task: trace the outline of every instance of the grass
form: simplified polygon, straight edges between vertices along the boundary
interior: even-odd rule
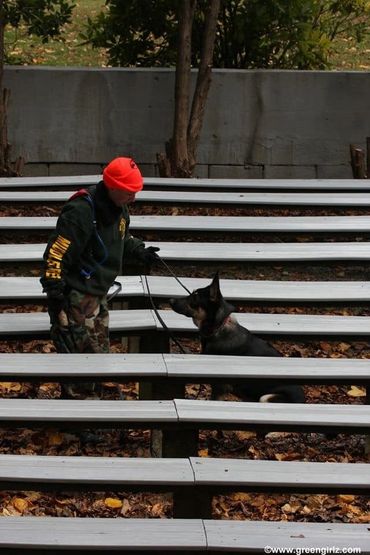
[[[104,0],[76,0],[76,7],[73,13],[73,22],[65,26],[61,38],[44,44],[35,36],[28,36],[25,28],[21,28],[16,31],[12,29],[6,30],[6,45],[10,63],[15,63],[27,65],[76,66],[99,67],[106,67],[109,63],[105,49],[94,49],[88,45],[83,45],[79,35],[88,17],[96,15],[104,6]],[[356,43],[353,39],[337,38],[333,44],[333,48],[330,58],[331,70],[356,70],[363,71],[370,70],[370,34],[360,43]]]
[[[93,49],[91,46],[82,44],[82,40],[79,35],[89,16],[91,17],[97,14],[104,6],[104,0],[75,0],[76,7],[73,12],[73,21],[64,27],[61,37],[44,44],[37,36],[29,36],[24,26],[16,30],[7,28],[5,38],[6,48],[10,63],[16,64],[29,65],[37,64],[41,65],[62,66],[79,66],[104,67],[108,65],[107,55],[104,49]]]
[[[333,51],[330,57],[331,68],[337,70],[347,70],[370,71],[370,34],[368,34],[361,43],[356,43],[354,39],[337,38],[334,42],[333,47]]]

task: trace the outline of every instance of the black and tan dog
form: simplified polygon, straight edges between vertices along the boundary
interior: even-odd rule
[[[283,356],[276,349],[264,340],[257,337],[239,324],[231,313],[235,310],[233,306],[224,300],[220,290],[218,272],[209,286],[198,289],[185,298],[177,299],[170,299],[170,304],[175,312],[192,318],[194,323],[199,329],[203,354],[216,355],[251,356],[276,357]],[[249,386],[230,386],[237,395],[252,401],[271,402],[305,403],[303,389],[297,385],[283,385],[279,382],[261,378],[261,380]],[[213,397],[217,398],[223,390],[218,387],[213,387]]]

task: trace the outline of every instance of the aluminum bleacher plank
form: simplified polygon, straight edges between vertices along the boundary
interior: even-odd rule
[[[343,335],[368,336],[370,327],[370,317],[292,314],[269,314],[239,313],[235,315],[240,324],[248,328],[252,333],[280,335]],[[0,313],[0,335],[27,335],[48,334],[50,327],[48,313],[40,313]],[[114,310],[110,312],[110,332],[130,332],[150,330],[162,330],[162,326],[152,310],[146,309],[138,310]],[[198,331],[190,319],[168,310],[160,310],[160,314],[170,330],[179,333],[183,332],[187,333]]]
[[[343,433],[365,433],[370,431],[370,405],[334,405],[274,403],[251,403],[176,399],[172,401],[118,401],[86,400],[82,401],[68,400],[6,399],[2,399],[0,405],[0,426],[14,426],[47,425],[51,426],[62,425],[107,428],[116,426],[152,428],[168,427],[202,429],[255,429],[308,432],[334,430]]]
[[[335,463],[262,461],[239,459],[216,459],[201,457],[166,459],[133,457],[129,458],[113,457],[0,455],[0,482],[4,487],[10,482],[24,488],[29,482],[44,484],[49,486],[70,484],[78,488],[82,486],[103,486],[107,488],[118,485],[127,486],[211,486],[216,489],[223,486],[230,487],[265,489],[278,487],[285,491],[289,490],[298,492],[305,490],[347,492],[359,493],[370,489],[370,476],[368,464],[356,464],[355,473],[352,464]]]
[[[278,233],[303,232],[315,233],[322,232],[340,233],[351,232],[370,232],[370,216],[351,216],[273,217],[239,217],[217,216],[172,216],[132,215],[129,228],[133,231],[148,230],[157,231],[175,231],[232,232],[274,232]],[[34,231],[51,230],[55,228],[57,218],[51,217],[0,217],[0,230]]]
[[[368,242],[333,242],[309,243],[213,243],[207,242],[203,243],[183,242],[151,242],[151,246],[160,247],[160,255],[163,259],[171,261],[180,260],[191,260],[195,262],[229,262],[236,261],[240,262],[265,261],[322,261],[345,260],[359,260],[366,261],[370,260],[370,250]],[[21,261],[34,262],[41,261],[46,244],[0,244],[0,262]]]
[[[144,177],[144,189],[146,185],[160,189],[169,187],[188,188],[216,188],[260,189],[327,190],[370,190],[370,185],[366,180],[350,179],[229,179],[225,178],[213,179],[205,178],[201,179],[197,178],[168,178]],[[41,187],[45,188],[58,186],[73,187],[81,186],[81,187],[93,185],[97,183],[102,179],[102,175],[82,175],[80,176],[64,176],[5,178],[0,178],[0,188]]]
[[[108,487],[114,485],[128,486],[132,484],[141,486],[166,485],[172,486],[179,485],[194,485],[194,476],[192,468],[188,459],[154,458],[135,457],[125,458],[120,457],[50,456],[0,455],[0,483],[12,482],[22,484],[25,488],[28,482],[46,484],[73,484],[77,488],[84,485],[95,485]]]
[[[166,365],[169,378],[184,378],[196,380],[219,377],[226,377],[231,380],[241,378],[260,379],[263,375],[264,379],[292,380],[310,379],[324,382],[342,380],[343,382],[358,383],[370,381],[369,366],[369,361],[364,359],[337,359],[270,357],[252,357],[211,355],[173,354],[163,353],[163,358]]]
[[[140,425],[145,428],[149,428],[155,425],[173,423],[177,422],[177,414],[173,401],[117,401],[85,400],[81,401],[69,400],[7,399],[1,399],[0,406],[0,419],[1,425],[12,424],[20,425],[25,427],[30,423],[46,424],[71,423],[75,424],[79,423],[87,426],[110,427],[117,425],[135,426]]]
[[[48,313],[0,313],[0,335],[13,334],[15,335],[20,334],[40,334],[49,333],[50,327]],[[156,322],[151,311],[143,308],[138,310],[119,310],[110,312],[110,331],[132,331],[156,330]]]
[[[234,315],[240,324],[248,328],[252,333],[280,335],[343,335],[368,336],[370,327],[370,317],[292,314],[269,314],[239,313]],[[27,335],[48,334],[50,326],[47,313],[0,313],[0,335]],[[152,310],[145,309],[137,310],[114,310],[110,312],[110,332],[130,332],[150,330],[162,331],[162,326]],[[190,319],[168,310],[161,310],[159,312],[169,329],[178,333],[183,332],[187,333],[198,331]]]
[[[22,549],[25,554],[30,548],[55,551],[57,545],[59,550],[81,549],[102,552],[112,549],[143,551],[155,548],[159,551],[178,550],[186,552],[187,550],[254,553],[266,553],[265,546],[282,549],[312,549],[323,550],[331,546],[338,550],[358,548],[362,555],[370,555],[369,528],[367,524],[357,524],[294,522],[242,521],[183,519],[138,519],[106,518],[102,519],[41,517],[13,517],[0,519],[0,546],[3,550],[7,548]]]
[[[187,354],[183,355],[171,354],[49,354],[46,358],[44,354],[32,353],[0,353],[0,380],[5,381],[26,380],[32,378],[57,380],[73,377],[75,379],[82,378],[116,380],[150,378],[179,378],[197,381],[224,378],[229,380],[248,379],[275,379],[293,382],[316,383],[370,383],[369,362],[364,359],[350,359],[282,358],[251,357]]]
[[[298,550],[315,550],[319,553],[329,552],[329,546],[333,552],[337,549],[340,554],[345,551],[355,553],[351,549],[358,548],[357,554],[370,555],[370,530],[368,524],[357,524],[298,522],[289,522],[247,521],[205,520],[204,524],[207,538],[208,549],[227,553],[238,552],[258,554],[273,553],[272,549],[279,549],[282,554],[291,549],[298,553]]]
[[[0,188],[14,188],[14,189],[22,187],[46,187],[44,188],[59,186],[65,186],[67,187],[72,186],[76,187],[80,186],[83,187],[93,185],[101,181],[103,175],[80,175],[78,176],[70,175],[68,176],[39,176],[0,178]]]
[[[284,335],[289,334],[304,335],[317,334],[340,335],[344,334],[363,335],[368,335],[370,327],[370,317],[342,316],[320,315],[288,314],[238,313],[234,315],[239,323],[248,329],[253,333],[262,334],[273,334]],[[159,310],[160,315],[169,329],[178,332],[198,331],[191,319],[169,310]],[[158,330],[162,329],[161,323],[157,320]]]
[[[348,281],[327,282],[319,281],[284,281],[262,280],[243,280],[221,279],[220,284],[223,295],[226,299],[236,301],[254,301],[279,302],[283,301],[314,302],[365,302],[370,301],[370,282]],[[0,300],[36,300],[45,299],[39,279],[32,277],[0,277]],[[179,283],[172,277],[160,276],[146,276],[150,292],[153,297],[167,298],[172,297],[183,297],[186,293]],[[145,276],[120,276],[116,279],[122,284],[122,289],[116,298],[149,296],[145,281]],[[180,277],[181,282],[191,291],[209,285],[211,279],[205,278],[186,278]]]
[[[145,190],[138,193],[136,197],[136,202],[156,202],[170,204],[176,203],[230,205],[279,205],[314,206],[370,206],[370,193],[289,193],[214,192],[166,191],[153,191]],[[74,191],[0,191],[0,202],[20,202],[24,203],[31,202],[64,202],[71,197]]]
[[[220,279],[220,285],[223,296],[227,299],[238,301],[289,301],[293,300],[302,301],[363,301],[370,300],[370,282],[350,281],[284,281],[262,280],[244,280]],[[155,276],[146,276],[151,294],[155,297],[183,297],[187,293],[176,280],[171,277]],[[191,291],[209,285],[210,278],[188,278],[180,277],[180,281]],[[144,288],[147,287],[143,277]]]
[[[12,517],[0,519],[0,548],[22,549],[22,553],[27,553],[26,549],[48,550],[44,553],[55,553],[61,550],[84,550],[84,552],[105,552],[109,550],[126,551],[133,550],[138,552],[152,549],[160,551],[179,550],[185,552],[194,550],[206,551],[206,540],[202,520],[181,519],[101,518],[84,518],[30,517]]]
[[[0,299],[17,300],[27,299],[34,300],[46,299],[46,295],[42,291],[42,287],[38,278],[30,277],[17,277],[0,277]],[[118,294],[119,297],[142,297],[144,294],[143,282],[141,276],[119,276],[116,280],[120,282],[122,286],[122,290]],[[110,290],[112,293],[115,289],[114,285]]]
[[[370,490],[370,474],[368,464],[356,464],[355,468],[350,464],[320,462],[252,460],[238,459],[223,459],[203,457],[191,457],[190,459],[194,473],[196,485],[229,486],[244,488],[250,486],[258,489],[278,487],[283,491],[287,489],[297,491],[313,489],[317,491],[321,489],[326,492],[332,490],[338,491],[365,492]]]
[[[354,432],[361,433],[370,432],[370,405],[306,404],[238,402],[210,401],[175,399],[175,404],[180,424],[185,424],[189,426],[196,426],[201,429],[208,428],[234,429],[234,430],[259,428],[280,431],[285,430],[305,432],[310,431],[320,431],[334,428],[347,433]]]
[[[48,355],[33,353],[0,353],[0,377],[3,381],[5,376],[12,376],[12,380],[23,379],[30,376],[54,379],[62,377],[71,377],[75,379],[83,377],[101,377],[106,380],[139,377],[167,377],[167,370],[162,354],[119,354],[115,353],[103,354],[76,354],[72,353],[64,354],[53,353]]]

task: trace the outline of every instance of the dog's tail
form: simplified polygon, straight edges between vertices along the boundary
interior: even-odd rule
[[[302,387],[295,385],[291,385],[293,386],[288,386],[276,388],[270,393],[264,394],[259,398],[259,402],[270,403],[305,403],[305,398],[304,393]]]
[[[259,402],[266,403],[271,403],[284,402],[285,400],[284,396],[280,394],[270,393],[272,394],[266,394],[260,397]]]

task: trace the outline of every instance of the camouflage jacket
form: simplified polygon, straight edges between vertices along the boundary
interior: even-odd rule
[[[88,189],[93,205],[86,194],[73,195],[65,205],[58,219],[55,230],[50,237],[44,255],[44,267],[40,281],[45,292],[52,288],[57,288],[64,292],[68,289],[75,289],[81,292],[99,296],[106,294],[115,279],[121,273],[123,258],[134,256],[146,247],[141,240],[133,237],[129,231],[130,216],[126,205],[122,208],[116,206],[110,199],[103,182]],[[96,229],[94,225],[94,211],[96,220]]]

